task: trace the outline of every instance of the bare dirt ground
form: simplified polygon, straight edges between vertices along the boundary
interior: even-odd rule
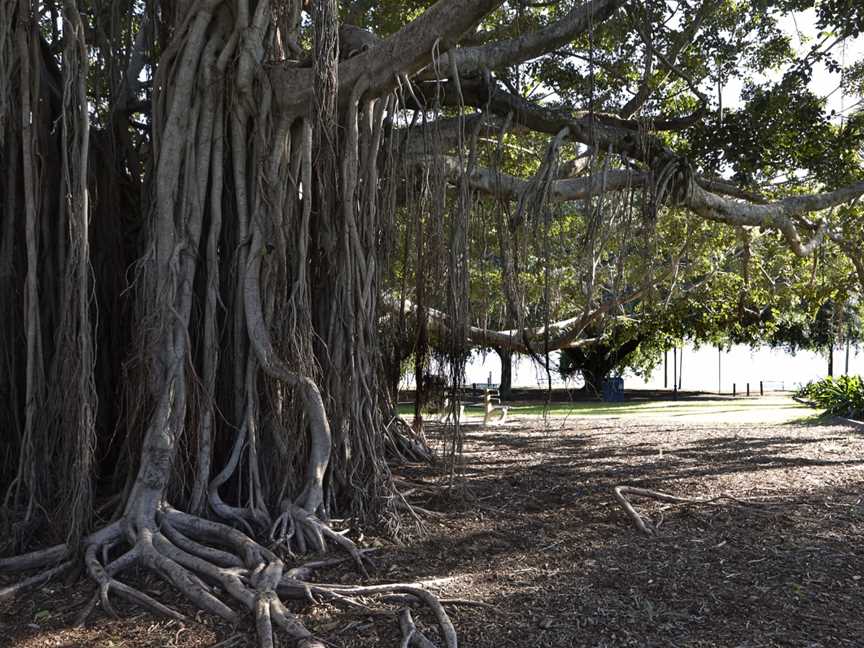
[[[396,471],[411,487],[410,502],[442,514],[426,518],[426,533],[397,546],[367,534],[364,545],[379,546],[372,582],[426,581],[442,596],[481,602],[487,605],[447,604],[463,646],[478,648],[578,646],[799,647],[864,646],[864,431],[828,422],[709,422],[678,417],[572,417],[563,418],[521,417],[498,429],[465,429],[464,489],[442,490],[439,467],[407,466]],[[187,625],[162,620],[116,603],[124,618],[115,621],[97,610],[83,629],[69,626],[92,592],[89,583],[66,587],[57,583],[29,598],[0,608],[0,646],[35,647],[253,646],[252,626],[229,628],[205,616]],[[400,646],[396,608],[375,603],[376,612],[360,614],[323,606],[301,610],[308,626],[335,647]],[[709,504],[672,506],[648,500],[633,500],[637,509],[659,527],[657,537],[641,536],[615,502],[611,489],[624,483],[690,497],[729,494],[760,506],[724,501]],[[174,600],[170,590],[155,578],[143,577],[136,582],[158,599]],[[319,574],[320,580],[360,581],[348,565]],[[433,621],[426,610],[414,609],[414,617],[430,638],[438,639]]]

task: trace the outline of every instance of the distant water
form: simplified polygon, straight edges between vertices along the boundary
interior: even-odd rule
[[[739,393],[744,393],[748,381],[753,392],[758,392],[760,380],[764,382],[766,390],[793,389],[809,381],[826,377],[828,370],[827,355],[804,351],[792,354],[783,350],[764,347],[754,349],[741,345],[718,353],[716,348],[705,346],[697,349],[690,345],[678,350],[678,360],[680,371],[680,389],[687,391],[718,391],[718,362],[720,371],[719,384],[722,392],[731,394],[734,382]],[[475,353],[466,369],[466,383],[500,382],[500,361],[498,355],[493,352],[485,354]],[[545,368],[537,365],[527,356],[513,357],[513,387],[544,387],[547,383]],[[625,387],[664,389],[664,367],[662,362],[647,379],[625,373]],[[850,350],[849,373],[864,375],[864,348]],[[845,349],[834,350],[834,375],[844,374],[846,356]],[[557,371],[558,357],[555,352],[549,356],[553,386],[565,386]],[[673,386],[673,352],[669,351],[668,357],[666,385],[670,390]],[[404,385],[409,388],[414,382],[407,376]],[[574,387],[581,387],[581,379],[569,383]]]

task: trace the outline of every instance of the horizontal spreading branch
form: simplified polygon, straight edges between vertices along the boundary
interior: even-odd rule
[[[454,49],[448,53],[448,60],[441,62],[440,69],[451,70],[453,63],[461,76],[475,76],[486,70],[493,70],[518,64],[556,50],[566,45],[579,35],[611,17],[619,7],[625,4],[625,0],[593,0],[583,4],[578,4],[561,19],[535,31],[525,33],[517,37],[479,46]]]
[[[466,116],[444,117],[426,123],[396,130],[396,135],[402,146],[405,156],[421,156],[427,154],[431,147],[442,152],[455,149],[463,143],[468,133],[475,134],[479,137],[488,137],[497,136],[505,126],[505,121],[493,115],[482,113],[477,113]]]
[[[474,166],[463,174],[460,159],[450,156],[416,158],[418,164],[440,165],[452,182],[463,178],[468,180],[469,185],[474,189],[503,199],[516,201],[531,189],[531,182],[493,169]],[[558,179],[551,182],[548,191],[548,199],[553,202],[560,202],[581,200],[607,192],[623,190],[644,183],[648,175],[642,172],[625,170],[610,170],[606,172],[583,177]]]
[[[649,288],[644,287],[626,294],[607,300],[596,307],[580,315],[551,323],[547,326],[533,327],[522,329],[496,330],[473,326],[469,327],[468,340],[472,345],[525,354],[536,353],[536,347],[542,346],[550,351],[583,346],[592,343],[595,339],[582,337],[587,327],[614,309],[641,298]],[[423,310],[428,320],[428,329],[432,335],[443,338],[449,333],[447,313],[426,306]],[[384,296],[382,301],[384,308],[398,313],[401,307],[402,314],[417,314],[418,306],[409,300],[401,301],[391,296]]]
[[[389,37],[370,47],[362,53],[339,64],[337,76],[340,96],[347,100],[360,78],[365,76],[368,81],[368,92],[374,96],[396,86],[398,77],[413,75],[432,61],[433,56],[437,51],[444,52],[479,22],[482,18],[501,4],[503,0],[439,0],[420,16]],[[296,116],[306,115],[312,108],[312,68],[272,68],[269,74],[280,108]]]
[[[757,227],[780,232],[793,252],[800,256],[807,256],[819,247],[829,233],[826,222],[820,222],[810,227],[815,232],[806,242],[802,241],[796,221],[811,213],[826,210],[854,200],[864,195],[864,181],[828,192],[793,196],[772,202],[755,202],[736,198],[740,196],[763,200],[757,196],[734,191],[734,187],[723,181],[692,176],[689,172],[679,176],[678,182],[686,185],[677,192],[681,205],[703,218],[739,227]],[[443,168],[452,183],[465,178],[473,189],[507,200],[517,201],[531,189],[531,182],[493,169],[476,166],[464,171],[458,158],[451,156],[429,156],[415,158],[417,163],[437,165]],[[563,202],[581,200],[607,192],[618,191],[646,185],[651,176],[647,172],[632,170],[609,170],[588,176],[553,180],[549,185],[548,200],[552,202]],[[829,237],[836,242],[842,239],[832,232]],[[710,192],[706,187],[716,189],[718,193]]]
[[[545,106],[503,89],[489,76],[462,79],[458,85],[452,82],[443,83],[421,82],[414,86],[415,95],[423,105],[431,105],[437,97],[445,107],[471,106],[512,121],[513,127],[522,127],[535,132],[555,135],[565,128],[569,129],[567,139],[603,151],[611,150],[650,167],[657,166],[677,157],[657,136],[645,131],[646,120],[626,119],[614,115],[592,111],[574,112],[565,108]],[[659,117],[650,120],[650,130],[655,131],[679,130],[692,125],[698,116],[698,114],[667,118]]]
[[[704,218],[737,226],[748,226],[779,230],[794,253],[800,256],[806,256],[813,252],[824,240],[828,228],[824,222],[818,225],[816,232],[806,243],[801,240],[794,218],[831,208],[851,201],[864,194],[864,180],[830,192],[793,196],[769,203],[759,204],[737,200],[712,193],[702,188],[697,182],[693,182],[684,202],[687,207]]]

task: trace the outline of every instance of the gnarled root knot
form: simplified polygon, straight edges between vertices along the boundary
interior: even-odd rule
[[[316,516],[297,504],[286,500],[282,504],[283,511],[275,522],[271,530],[270,539],[290,553],[306,553],[309,549],[323,553],[327,553],[327,539],[346,551],[354,560],[360,572],[368,578],[368,574],[362,554],[353,542],[343,535],[335,531]]]
[[[434,455],[422,431],[417,431],[402,418],[397,415],[392,418],[385,428],[384,440],[387,453],[390,459],[398,463],[433,463]]]
[[[236,528],[161,506],[150,524],[123,518],[84,538],[84,561],[87,573],[97,586],[93,596],[77,619],[82,624],[98,603],[109,614],[116,615],[110,600],[113,594],[157,614],[184,621],[183,614],[118,579],[120,575],[134,565],[142,566],[157,573],[197,606],[232,623],[237,623],[244,614],[253,614],[261,648],[274,647],[274,626],[303,648],[324,648],[324,644],[312,634],[281,601],[288,598],[310,602],[327,601],[343,607],[370,609],[353,598],[399,594],[427,605],[437,620],[447,648],[457,648],[456,636],[451,622],[438,599],[416,584],[403,584],[364,586],[314,584],[306,581],[317,568],[334,564],[342,560],[321,560],[288,569],[276,554]],[[287,504],[273,528],[273,536],[283,545],[324,550],[328,539],[347,551],[365,574],[364,556],[350,540],[332,530],[327,524],[295,504]],[[16,598],[73,568],[77,560],[64,544],[12,558],[0,559],[0,572],[42,571],[0,590],[0,602]],[[431,646],[428,641],[415,631],[411,645]]]

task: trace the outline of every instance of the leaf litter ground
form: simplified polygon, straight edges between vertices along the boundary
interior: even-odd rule
[[[370,534],[353,539],[376,549],[371,582],[420,581],[447,600],[462,645],[474,648],[596,646],[749,646],[861,646],[864,635],[864,494],[864,433],[820,418],[764,423],[630,417],[517,417],[500,428],[466,425],[461,487],[444,488],[438,466],[399,466],[395,471],[409,502],[434,513],[423,516],[425,528],[398,546]],[[73,620],[92,594],[91,585],[81,581],[69,586],[54,582],[26,599],[0,606],[0,645],[18,648],[57,647],[140,648],[153,646],[237,648],[256,645],[253,626],[230,627],[201,613],[190,624],[159,619],[118,602],[119,620],[96,611],[83,628],[72,627]],[[335,647],[399,646],[398,604],[370,603],[369,611],[343,611],[327,605],[298,608],[309,628]],[[731,495],[759,506],[722,501],[709,504],[677,505],[634,499],[636,509],[659,528],[656,537],[641,536],[614,500],[612,489],[622,483],[688,497]],[[159,600],[169,601],[193,619],[197,614],[156,578],[143,577],[134,582]],[[320,581],[359,582],[362,578],[348,562],[317,574]],[[424,609],[412,610],[418,625],[432,640],[437,638],[434,621]]]

